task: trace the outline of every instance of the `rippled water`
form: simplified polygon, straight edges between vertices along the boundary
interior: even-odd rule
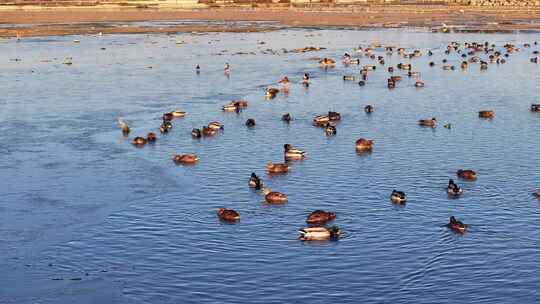
[[[457,65],[462,60],[456,55],[444,56],[444,46],[451,41],[489,41],[499,45],[540,40],[537,34],[434,34],[419,30],[377,30],[371,31],[292,29],[266,33],[240,33],[157,35],[125,35],[36,38],[0,43],[0,135],[0,170],[2,177],[0,216],[0,303],[320,303],[494,303],[532,303],[539,300],[539,202],[530,193],[540,186],[538,126],[540,117],[528,111],[530,104],[538,101],[539,66],[528,62],[534,46],[510,57],[505,65],[491,65],[486,72],[473,64],[468,71],[444,71],[439,67],[442,57]],[[407,76],[393,91],[386,88],[387,73],[382,67],[371,73],[365,87],[342,81],[343,74],[358,74],[358,66],[342,66],[326,71],[318,67],[312,56],[337,58],[355,46],[374,42],[434,50],[435,56],[411,59],[427,86],[418,90]],[[305,225],[305,216],[315,209],[334,210],[345,235],[337,242],[308,243],[297,240],[297,230]],[[131,137],[158,130],[161,113],[179,108],[188,111],[186,118],[174,120],[174,129],[153,146],[137,149],[130,144]],[[290,174],[270,177],[263,172],[267,161],[282,162],[282,144],[290,143],[308,152],[305,161],[293,164]],[[252,170],[264,178],[265,185],[289,195],[289,204],[269,207],[246,184]],[[459,182],[467,192],[459,199],[449,199],[445,192],[446,183],[460,167],[477,170],[479,178],[475,183]],[[326,137],[321,129],[311,126],[312,116],[335,110],[343,114],[336,137]],[[210,139],[192,140],[189,131],[215,119],[225,123],[224,134]],[[292,81],[289,93],[266,102],[263,89],[287,74]],[[317,44],[329,48],[323,52],[300,54],[262,54],[262,49],[296,48]],[[219,223],[214,212],[222,206],[240,211],[242,220],[234,225]],[[192,167],[175,166],[170,157],[177,153],[198,153],[201,163]],[[455,235],[444,226],[451,214],[471,225],[465,235]],[[356,155],[353,142],[360,137],[375,139],[375,150],[369,155]],[[221,106],[240,97],[251,103],[241,114],[221,112]],[[417,119],[434,117],[453,124],[453,129],[417,127]],[[410,199],[404,207],[393,205],[387,197],[394,188],[405,191]],[[133,126],[130,138],[123,138],[114,122],[120,115]],[[487,122],[476,117],[478,109],[495,109],[496,118]],[[299,84],[304,71],[312,75],[312,84],[307,90]],[[296,119],[289,125],[282,124],[280,116],[289,111]],[[395,55],[386,57],[387,66],[407,61]],[[362,111],[365,104],[373,104],[377,110],[369,117]],[[221,70],[227,61],[234,67],[229,79]],[[257,128],[247,129],[244,125],[246,118],[256,118]],[[72,67],[61,64],[68,55],[74,58]],[[196,63],[203,67],[199,76],[194,73]],[[435,60],[439,66],[430,69],[429,60]],[[252,55],[233,55],[238,52],[256,53]]]

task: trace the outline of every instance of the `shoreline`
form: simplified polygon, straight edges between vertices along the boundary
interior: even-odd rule
[[[98,7],[74,8],[36,8],[28,10],[18,9],[0,9],[0,37],[28,37],[95,34],[100,33],[107,34],[201,32],[258,32],[290,27],[310,27],[329,28],[336,27],[381,28],[422,27],[438,30],[445,24],[451,29],[458,31],[491,32],[506,32],[540,30],[540,8],[518,8],[507,10],[493,8],[407,5],[407,6],[389,5],[387,6],[359,6],[335,9],[282,9],[278,8],[260,9],[233,8],[191,9],[146,9]],[[134,23],[139,22],[156,22],[159,21],[191,21],[246,22],[241,24],[174,24],[155,26]],[[270,27],[266,24],[256,24],[257,22],[274,22],[276,26]]]

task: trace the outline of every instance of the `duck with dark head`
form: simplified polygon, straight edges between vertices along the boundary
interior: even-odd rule
[[[462,222],[458,220],[453,216],[451,216],[448,224],[446,225],[454,231],[458,233],[463,234],[466,230],[468,226]]]
[[[202,137],[202,133],[200,129],[194,128],[191,133],[192,137],[192,138],[197,139]]]
[[[329,228],[323,227],[314,227],[304,228],[300,230],[300,234],[299,238],[304,241],[320,241],[335,240],[339,239],[341,234],[341,230],[338,226],[333,226]]]
[[[261,179],[253,172],[252,171],[248,184],[250,188],[256,188],[254,189],[259,190],[261,189],[263,184]]]
[[[447,191],[448,195],[452,197],[456,197],[461,195],[463,193],[463,189],[461,188],[456,184],[454,182],[452,179],[450,179],[448,184]]]
[[[290,123],[290,122],[292,119],[292,117],[290,113],[287,113],[281,116],[283,117],[280,119],[286,123]]]

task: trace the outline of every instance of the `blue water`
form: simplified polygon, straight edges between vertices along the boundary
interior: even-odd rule
[[[513,54],[504,65],[491,64],[486,72],[473,63],[468,71],[440,69],[443,57],[458,66],[461,60],[456,54],[444,55],[445,46],[451,41],[489,41],[500,46],[509,41],[518,45],[540,39],[537,34],[434,34],[420,29],[378,30],[367,31],[292,29],[263,33],[239,33],[156,35],[121,35],[33,38],[0,42],[0,176],[0,303],[273,303],[535,303],[540,297],[539,201],[530,194],[540,186],[538,127],[540,116],[529,111],[530,103],[539,103],[537,89],[540,78],[540,66],[528,62],[535,47]],[[427,85],[418,90],[406,76],[393,91],[386,88],[387,71],[382,66],[371,73],[365,87],[341,80],[344,74],[358,74],[358,65],[323,70],[309,57],[338,57],[358,46],[376,42],[433,51],[435,56],[404,60],[395,55],[386,57],[387,66],[410,61]],[[316,208],[335,211],[344,236],[337,242],[307,243],[296,239],[307,215]],[[129,144],[132,138],[158,129],[162,113],[176,109],[188,111],[187,117],[174,120],[172,133],[160,137],[155,145],[138,149]],[[268,176],[263,171],[267,161],[281,162],[284,142],[308,151],[305,161],[294,163],[288,175]],[[251,171],[263,177],[266,186],[289,195],[289,203],[280,207],[263,204],[263,198],[246,186]],[[475,182],[458,182],[466,191],[460,199],[448,199],[444,188],[459,168],[476,169],[480,178]],[[336,137],[326,137],[321,129],[311,126],[312,117],[331,110],[343,113]],[[216,119],[226,125],[222,136],[193,141],[190,131]],[[289,94],[265,101],[264,88],[287,74],[292,81]],[[214,214],[219,206],[239,210],[242,220],[235,225],[221,223]],[[187,167],[173,165],[172,154],[197,153],[200,159],[199,165]],[[444,226],[452,214],[471,226],[468,232],[459,236]],[[223,113],[220,107],[233,99],[248,99],[249,107],[241,113]],[[376,141],[372,154],[357,155],[353,144],[360,136]],[[410,199],[405,206],[395,206],[388,200],[392,189],[404,190]],[[326,51],[303,54],[279,52],[309,45],[327,46]],[[114,121],[121,116],[133,127],[129,138],[123,138]],[[415,121],[436,116],[442,125],[435,129],[420,128]],[[477,110],[494,109],[497,117],[490,121],[477,118]],[[311,86],[307,89],[299,84],[304,71],[312,74]],[[280,116],[289,111],[296,119],[288,126],[280,121]],[[252,130],[243,126],[246,118],[254,118],[258,125]],[[229,78],[222,73],[226,61],[233,67]],[[362,108],[371,103],[376,111],[368,117]],[[73,58],[73,66],[62,65],[65,56]],[[194,74],[194,65],[201,64],[201,75]],[[441,127],[449,121],[454,127],[449,130]],[[364,57],[362,64],[377,63]],[[278,53],[262,52],[270,47]],[[432,59],[438,66],[427,66]]]

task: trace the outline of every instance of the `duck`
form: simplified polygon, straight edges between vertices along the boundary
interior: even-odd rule
[[[444,124],[443,127],[447,129],[451,129],[452,128],[452,124],[450,123],[446,123],[448,124]]]
[[[297,149],[295,149],[289,144],[284,144],[284,155],[286,160],[288,160],[303,159],[305,156],[305,151]]]
[[[425,86],[425,83],[422,81],[416,81],[415,83],[415,87],[420,88]]]
[[[464,233],[468,226],[462,222],[458,220],[453,216],[451,216],[448,224],[446,225],[454,231],[462,234],[463,233]]]
[[[174,118],[173,114],[170,112],[166,113],[165,112],[162,116],[162,118],[164,122],[167,121],[172,121]]]
[[[118,118],[118,124],[122,132],[123,136],[127,137],[128,136],[130,132],[130,128],[127,122],[122,119],[123,118]]]
[[[342,120],[341,119],[341,114],[338,112],[329,111],[328,113],[328,117],[330,121]]]
[[[366,105],[364,108],[365,113],[370,114],[374,111],[374,106],[370,105]]]
[[[313,123],[316,126],[326,126],[330,120],[329,116],[325,115],[320,115],[315,117],[314,116]]]
[[[334,212],[329,212],[321,210],[316,210],[314,211],[308,215],[306,222],[309,224],[323,224],[336,218],[336,213]]]
[[[336,226],[333,226],[329,228],[323,227],[312,227],[304,228],[299,231],[300,235],[299,238],[304,241],[316,241],[335,240],[339,239],[341,233],[341,229]]]
[[[287,173],[289,169],[289,167],[288,165],[283,163],[279,163],[275,164],[271,162],[269,162],[266,167],[268,173]]]
[[[336,127],[328,123],[325,128],[325,134],[328,136],[332,136],[337,134],[337,130]]]
[[[236,112],[240,109],[237,106],[231,103],[228,104],[222,107],[222,110],[225,112]]]
[[[248,101],[244,100],[234,100],[230,102],[230,103],[238,108],[243,109],[248,107]]]
[[[540,104],[532,104],[530,108],[531,111],[534,112],[540,112]]]
[[[353,75],[345,75],[344,77],[343,75],[343,80],[346,81],[355,81],[356,79],[357,78]]]
[[[230,63],[226,63],[224,68],[224,72],[225,74],[229,74],[231,70],[231,68],[229,64]]]
[[[536,190],[533,194],[534,196],[540,199],[540,189]]]
[[[261,189],[262,185],[263,185],[261,179],[253,172],[252,171],[248,184],[250,188]]]
[[[203,126],[202,129],[202,134],[205,136],[209,137],[213,136],[217,134],[217,131],[210,128],[206,126]],[[193,132],[192,133],[193,135]]]
[[[220,208],[217,210],[217,214],[220,220],[230,222],[238,222],[240,219],[240,215],[237,211],[230,209]]]
[[[292,117],[290,113],[285,113],[287,114],[283,114],[281,118],[281,120],[287,123],[291,123],[290,122],[292,119]]]
[[[452,179],[450,179],[448,184],[447,191],[448,195],[454,197],[459,196],[463,193],[463,189],[456,185]]]
[[[323,59],[319,61],[320,66],[323,67],[334,67],[336,65],[336,61],[330,58],[323,58]]]
[[[161,124],[159,129],[161,133],[168,133],[171,128],[172,130],[172,123],[169,121],[163,121],[163,123]]]
[[[400,191],[397,191],[394,189],[391,194],[390,198],[393,203],[401,204],[406,203],[407,199],[407,198],[404,192]]]
[[[475,171],[466,169],[465,170],[461,169],[459,169],[456,174],[457,174],[458,177],[462,179],[467,180],[473,181],[477,179],[477,174]]]
[[[275,98],[275,96],[279,93],[279,89],[273,88],[267,88],[266,91],[265,96],[269,99]]]
[[[187,113],[188,112],[177,110],[170,112],[174,118],[184,117]]]
[[[288,203],[288,198],[286,194],[272,191],[270,188],[264,188],[263,187],[262,192],[265,197],[265,200],[267,203],[278,204]]]
[[[374,141],[362,138],[361,138],[356,141],[356,150],[360,152],[371,151],[373,148]]]
[[[151,132],[147,134],[147,142],[150,143],[154,143],[157,139],[157,137],[155,133]]]
[[[219,122],[215,121],[208,123],[208,128],[211,128],[209,129],[216,131],[225,129],[224,128],[224,126]]]
[[[396,87],[396,83],[392,78],[388,78],[387,85],[388,88],[391,89],[395,88]]]
[[[434,128],[435,126],[436,128],[437,120],[434,116],[433,118],[429,119],[422,119],[418,121],[418,124],[421,126],[425,126]]]
[[[483,110],[478,112],[480,118],[487,118],[489,119],[494,117],[495,116],[495,112],[492,110]]]
[[[280,80],[277,82],[283,85],[287,85],[289,84],[289,80],[287,76],[285,76]]]
[[[198,156],[195,154],[185,154],[181,155],[174,155],[173,157],[173,161],[177,164],[181,164],[185,165],[194,164],[198,162],[199,160]]]
[[[249,120],[248,118],[245,124],[248,127],[255,127],[256,123],[254,119],[253,118],[249,118]]]
[[[147,142],[147,140],[143,137],[139,136],[134,138],[132,143],[134,144],[132,145],[139,146],[144,146]]]
[[[202,133],[200,129],[194,128],[191,133],[192,138],[200,138],[202,137]]]

